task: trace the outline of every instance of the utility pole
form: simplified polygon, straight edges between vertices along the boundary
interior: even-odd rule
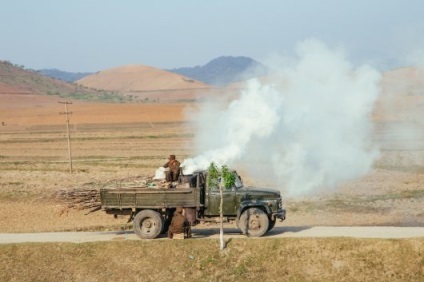
[[[72,102],[68,102],[67,101],[63,102],[59,102],[57,103],[64,104],[65,104],[65,112],[60,112],[60,114],[64,114],[66,115],[67,133],[68,147],[69,163],[70,167],[70,171],[71,175],[73,173],[72,162],[71,145],[70,136],[69,119],[69,115],[73,113],[71,112],[69,112],[68,109],[68,104],[72,104]]]

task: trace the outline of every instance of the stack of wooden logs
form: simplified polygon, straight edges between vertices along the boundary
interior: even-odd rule
[[[135,177],[131,177],[120,179],[109,180],[103,184],[99,183],[86,183],[79,186],[62,189],[56,192],[55,197],[64,207],[64,211],[67,211],[71,209],[80,210],[88,210],[93,211],[101,209],[100,188],[124,189],[125,188],[148,188],[165,189],[170,188],[171,183],[160,180],[155,180],[151,177],[139,176]]]
[[[59,190],[56,194],[56,198],[63,203],[65,208],[70,209],[76,209],[78,210],[99,208],[101,205],[100,198],[100,194],[98,189],[94,189],[79,187],[75,187],[77,188]]]

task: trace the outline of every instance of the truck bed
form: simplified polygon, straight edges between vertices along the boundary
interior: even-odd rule
[[[200,206],[199,188],[183,188],[165,189],[138,187],[131,187],[129,188],[104,188],[100,190],[101,196],[101,205],[103,210],[114,209],[139,209],[150,208],[154,209],[163,208],[170,208],[179,206],[186,207],[196,207]]]

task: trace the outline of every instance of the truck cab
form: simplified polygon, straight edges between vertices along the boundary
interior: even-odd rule
[[[241,178],[236,171],[232,171],[235,177],[235,182],[233,186],[228,189],[224,189],[222,194],[223,198],[223,216],[226,221],[236,220],[238,226],[244,234],[252,236],[261,236],[274,227],[277,219],[284,220],[286,213],[282,206],[282,199],[279,190],[250,187],[245,187]],[[204,219],[205,221],[213,219],[219,216],[219,209],[221,196],[218,185],[208,185],[208,181],[205,181],[205,198]],[[199,178],[207,180],[208,177],[206,172],[201,172],[205,175]],[[246,225],[253,227],[256,226],[256,230],[249,229]]]

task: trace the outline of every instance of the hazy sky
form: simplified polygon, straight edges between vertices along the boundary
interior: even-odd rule
[[[298,42],[313,37],[321,40],[332,46],[343,46],[351,59],[357,62],[371,62],[379,65],[401,61],[412,52],[424,49],[424,1],[418,0],[275,0],[270,1],[230,0],[197,1],[193,0],[149,0],[70,0],[66,1],[52,0],[1,0],[0,11],[0,59],[34,69],[55,68],[67,71],[96,71],[127,64],[141,64],[162,68],[169,68],[202,65],[221,55],[248,56],[260,61],[264,61],[276,54],[291,54]]]

